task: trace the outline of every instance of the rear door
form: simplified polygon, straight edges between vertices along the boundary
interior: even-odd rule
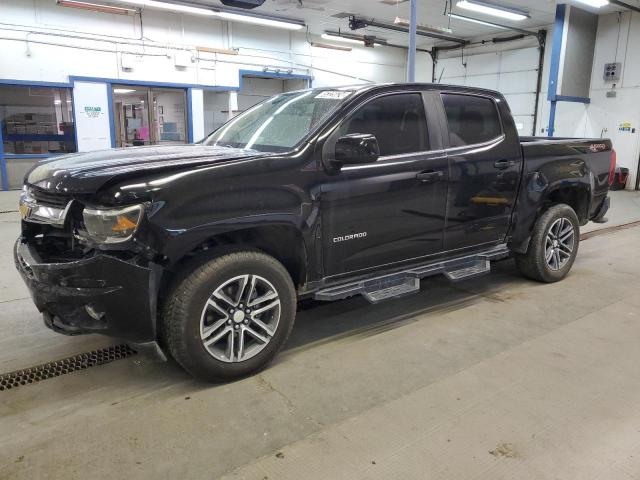
[[[376,135],[382,154],[376,163],[364,165],[344,165],[339,173],[327,176],[321,195],[323,261],[326,277],[363,270],[442,252],[447,183],[447,160],[443,150],[439,128],[429,129],[427,123],[427,111],[435,109],[425,108],[425,101],[430,105],[438,100],[420,92],[399,92],[381,95],[368,100],[356,108],[342,123],[326,142],[325,151],[333,146],[340,136],[352,133],[366,133]]]
[[[444,244],[446,251],[503,241],[506,236],[515,202],[522,168],[522,158],[518,135],[506,102],[487,95],[442,92],[441,96],[449,144],[448,148],[449,176],[448,203]]]

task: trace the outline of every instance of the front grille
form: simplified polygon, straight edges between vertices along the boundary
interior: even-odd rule
[[[137,352],[127,345],[123,344],[108,347],[77,355],[60,360],[13,372],[0,375],[0,391],[7,390],[21,386],[38,382],[46,379],[63,375],[95,366],[108,363],[135,355]]]
[[[56,207],[59,208],[64,209],[71,199],[71,196],[67,195],[49,192],[39,189],[35,188],[31,188],[29,192],[31,197],[39,204]]]

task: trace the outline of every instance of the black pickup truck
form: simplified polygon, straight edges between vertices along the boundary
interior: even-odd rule
[[[419,291],[419,278],[441,273],[454,282],[489,272],[490,262],[512,256],[524,276],[550,283],[561,279],[569,272],[578,251],[580,225],[603,217],[609,206],[607,195],[616,162],[610,140],[520,138],[505,99],[497,91],[428,84],[389,84],[296,91],[277,95],[234,118],[196,145],[144,147],[75,154],[39,162],[27,175],[20,203],[23,230],[15,246],[15,262],[49,328],[64,334],[100,333],[124,339],[137,347],[169,354],[194,376],[208,380],[233,378],[257,371],[273,358],[289,336],[300,299],[334,300],[360,294],[373,303]]]

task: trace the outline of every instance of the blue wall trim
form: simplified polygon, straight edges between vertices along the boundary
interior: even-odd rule
[[[72,86],[76,82],[103,83],[121,85],[126,85],[150,87],[187,89],[190,88],[197,88],[205,90],[223,91],[234,90],[238,90],[240,87],[228,86],[213,86],[196,84],[163,82],[147,81],[98,77],[72,76],[68,76]]]
[[[22,80],[6,79],[0,79],[0,84],[9,85],[25,86],[44,87],[49,87],[68,88],[72,87],[72,83],[56,82],[28,81]]]
[[[186,94],[186,99],[187,133],[187,143],[191,144],[194,140],[193,131],[193,119],[192,96],[192,88],[188,88]]]
[[[550,110],[549,122],[548,133],[548,137],[553,137],[554,135],[555,125],[555,121],[557,102],[555,101],[551,101]]]
[[[555,99],[557,101],[572,102],[589,104],[591,101],[591,99],[587,97],[583,97],[567,96],[556,95]]]
[[[1,184],[2,190],[8,190],[9,186],[8,175],[6,162],[4,154],[4,145],[2,135],[2,128],[0,128],[0,168]]]
[[[111,84],[107,84],[106,87],[107,91],[108,111],[109,124],[110,134],[110,138],[111,148],[115,148],[116,146],[115,117],[113,107],[113,90]]]

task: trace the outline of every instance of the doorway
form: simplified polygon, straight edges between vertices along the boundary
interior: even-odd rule
[[[186,93],[183,89],[165,88],[153,88],[141,86],[119,85],[112,85],[114,118],[116,135],[116,147],[122,147],[187,143],[186,98]]]

